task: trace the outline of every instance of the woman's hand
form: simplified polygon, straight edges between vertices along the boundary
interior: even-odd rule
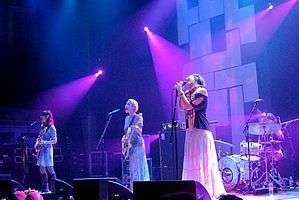
[[[177,91],[181,94],[183,94],[184,93],[182,88],[183,86],[181,82],[176,82],[175,87]]]

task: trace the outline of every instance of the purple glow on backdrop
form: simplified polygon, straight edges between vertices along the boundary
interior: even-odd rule
[[[54,116],[57,122],[61,123],[65,122],[75,109],[82,99],[86,94],[98,78],[93,74],[88,76],[87,76],[71,82],[57,87],[41,93],[36,97],[32,104],[33,108],[44,109],[51,109],[54,114]]]
[[[138,14],[138,15],[142,15],[141,20],[142,18],[143,24],[148,24],[156,30],[163,28],[165,28],[167,23],[169,23],[171,15],[175,13],[176,9],[176,0],[157,0],[152,2],[143,8]]]
[[[266,9],[268,11],[263,11],[259,14],[256,17],[256,21],[257,27],[259,27],[261,33],[258,39],[258,43],[259,47],[258,49],[263,50],[264,48],[272,37],[290,11],[294,6],[297,2],[292,0],[287,2],[273,8],[272,10]]]
[[[145,147],[145,151],[147,156],[149,156],[151,152],[150,150],[151,148],[151,144],[157,140],[158,140],[160,136],[157,132],[157,134],[150,134],[152,135],[143,134],[144,141]]]
[[[257,54],[261,53],[273,35],[285,18],[291,9],[296,4],[297,0],[291,0],[287,2],[275,7],[270,3],[268,7],[255,15],[246,19],[241,22],[240,27],[242,27],[242,31],[245,38],[251,34],[252,34],[252,21],[255,21],[256,26],[260,33],[257,38],[257,43],[258,47],[257,50]],[[207,60],[206,62],[213,64],[221,63],[225,63],[225,54],[221,53],[216,53],[203,57]],[[230,49],[233,49],[239,45],[239,43],[237,39],[230,41]],[[194,70],[193,68],[197,69],[197,66],[190,66],[190,71]],[[203,44],[205,41],[203,38]]]
[[[175,45],[156,34],[150,31],[149,30],[148,36],[148,40],[153,61],[155,69],[156,76],[159,86],[161,95],[163,99],[163,105],[165,105],[165,110],[170,117],[172,93],[174,91],[174,87],[175,83],[183,78],[183,67],[189,60],[188,54],[184,51]]]

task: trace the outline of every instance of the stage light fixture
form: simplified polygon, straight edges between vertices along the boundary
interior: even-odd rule
[[[96,77],[98,77],[103,74],[103,70],[98,70],[95,74]]]
[[[148,33],[149,31],[149,29],[146,25],[144,28],[144,31]]]

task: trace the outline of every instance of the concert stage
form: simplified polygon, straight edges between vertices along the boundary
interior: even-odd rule
[[[182,180],[191,180],[202,184],[211,196],[216,197],[225,192],[235,194],[245,199],[268,199],[269,190],[275,194],[271,199],[299,199],[299,189],[291,190],[299,177],[299,0],[41,0],[0,0],[0,195],[12,190],[1,191],[1,182],[24,191],[41,191],[48,195],[82,196],[94,186],[94,195],[110,187],[109,196],[120,191],[132,196],[133,182],[141,181],[161,182],[157,190],[142,187],[141,191],[177,192]],[[254,194],[244,195],[246,190],[258,190]],[[170,186],[169,180],[180,180]],[[193,186],[188,187],[183,184],[182,191]]]
[[[278,193],[276,194],[271,197],[267,194],[268,195],[258,195],[260,196],[254,195],[240,195],[238,196],[244,199],[242,200],[299,200],[299,188],[297,188],[293,191],[284,192]]]

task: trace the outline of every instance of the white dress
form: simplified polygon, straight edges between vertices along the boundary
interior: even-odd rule
[[[185,139],[184,154],[184,158],[182,178],[184,180],[194,180],[200,182],[206,189],[210,195],[212,199],[216,199],[222,194],[226,193],[221,176],[218,165],[218,161],[215,146],[214,139],[212,134],[209,130],[209,123],[206,117],[207,101],[207,96],[206,96],[196,91],[194,93],[185,95],[189,98],[193,109],[185,111],[187,129]],[[202,98],[203,99],[199,105],[192,104],[193,101],[198,98]]]
[[[132,129],[132,137],[131,142],[132,146],[131,150],[129,154],[129,160],[130,182],[130,189],[133,190],[133,182],[136,181],[149,181],[150,179],[149,175],[149,171],[146,157],[144,141],[142,135]],[[143,117],[139,115],[135,114],[135,116],[131,125],[139,126],[141,129],[143,126]],[[125,130],[127,129],[131,122],[132,118],[132,116],[127,116],[125,120]]]
[[[206,189],[209,193],[213,200],[222,194],[226,193],[220,173],[218,166],[218,162],[212,133],[208,130],[198,129],[192,128],[194,129],[187,130],[185,142],[184,161],[182,179],[185,180],[194,180],[200,182]]]

